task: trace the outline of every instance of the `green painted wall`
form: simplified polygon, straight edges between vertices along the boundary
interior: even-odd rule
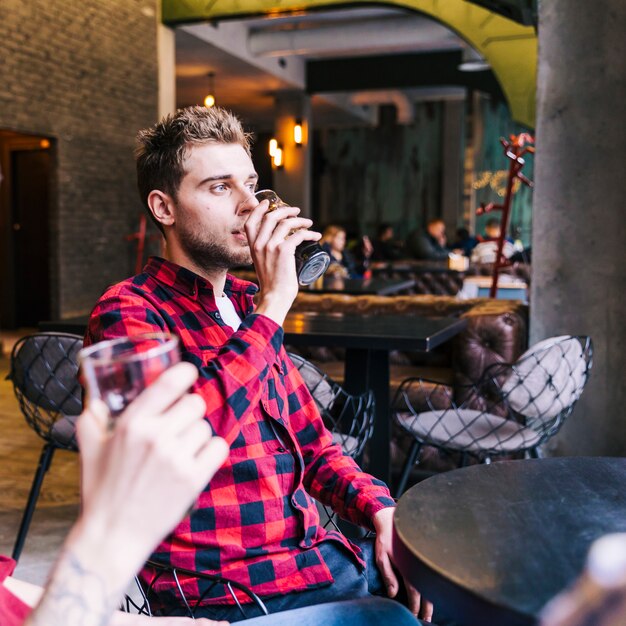
[[[475,192],[476,207],[482,202],[486,204],[490,202],[502,203],[510,161],[505,157],[500,138],[523,132],[529,132],[527,128],[513,121],[505,104],[501,103],[494,104],[486,99],[482,99],[479,114],[482,120],[482,135],[479,139],[480,147],[476,155],[475,166],[475,187],[480,186]],[[509,234],[513,233],[512,227],[518,228],[524,245],[529,247],[531,240],[533,190],[525,185],[520,185],[513,198]],[[483,233],[485,222],[491,218],[500,216],[500,211],[476,217],[476,233]],[[528,153],[525,157],[526,163],[521,173],[533,181],[534,156]]]
[[[415,106],[415,117],[412,124],[400,126],[387,123],[375,128],[338,129],[322,131],[317,135],[316,179],[319,185],[319,194],[314,216],[321,227],[330,223],[341,223],[363,234],[374,234],[376,225],[382,221],[393,223],[397,236],[405,236],[412,228],[439,214],[440,196],[442,125],[443,103],[422,103]]]
[[[414,123],[405,126],[386,124],[373,128],[332,129],[316,133],[314,218],[321,227],[333,222],[343,224],[355,233],[373,235],[379,222],[391,222],[395,227],[397,236],[404,236],[417,226],[422,226],[431,218],[440,216],[441,199],[442,145],[443,103],[416,103]],[[479,126],[478,148],[474,163],[475,203],[502,202],[509,162],[505,157],[499,138],[527,131],[525,127],[513,122],[505,104],[482,99],[477,114],[483,122]],[[529,246],[531,241],[533,191],[521,184],[513,198],[510,226],[516,227],[525,246]],[[484,223],[491,217],[500,217],[499,211],[476,218],[476,233],[484,233]],[[528,178],[533,179],[533,156],[528,154],[523,172]],[[463,211],[459,205],[459,218]]]

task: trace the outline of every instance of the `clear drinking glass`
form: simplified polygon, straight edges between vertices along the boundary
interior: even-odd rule
[[[297,246],[295,251],[296,269],[298,280],[300,285],[308,285],[313,283],[324,274],[330,263],[330,257],[328,253],[324,251],[317,242],[305,241]],[[255,197],[260,201],[269,200],[269,207],[268,212],[281,207],[291,206],[286,203],[272,190],[267,189],[255,192]]]
[[[112,419],[117,417],[142,391],[159,377],[169,367],[180,361],[179,338],[168,333],[148,333],[102,341],[79,351],[79,361],[89,397],[101,399],[109,407]]]

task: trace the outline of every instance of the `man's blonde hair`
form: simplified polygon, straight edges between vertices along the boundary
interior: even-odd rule
[[[186,152],[191,146],[212,143],[241,145],[249,156],[251,135],[245,132],[239,119],[232,113],[222,108],[216,107],[191,106],[177,111],[166,116],[154,126],[140,131],[137,136],[138,146],[135,153],[137,173],[137,182],[140,196],[155,224],[163,233],[163,227],[153,216],[147,205],[148,195],[155,189],[163,191],[175,199],[181,182],[185,174],[184,163]]]

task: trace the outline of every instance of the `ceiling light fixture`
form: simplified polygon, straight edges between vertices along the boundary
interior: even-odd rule
[[[278,142],[275,138],[271,138],[269,142],[268,147],[268,152],[270,156],[270,157],[274,157],[274,155],[278,147]]]
[[[205,107],[210,108],[214,106],[216,101],[215,96],[214,82],[215,72],[209,72],[207,76],[208,78],[208,93],[204,99],[204,103]]]
[[[463,48],[462,57],[462,63],[458,65],[458,71],[471,72],[484,71],[490,69],[490,65],[485,60],[482,55],[473,48],[468,46]]]

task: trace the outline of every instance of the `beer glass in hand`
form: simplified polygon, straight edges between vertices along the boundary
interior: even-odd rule
[[[313,283],[324,274],[330,263],[330,256],[321,247],[317,242],[304,241],[296,247],[295,255],[296,269],[299,285],[308,285]],[[259,202],[265,200],[269,200],[269,207],[268,211],[272,211],[280,207],[290,206],[279,198],[277,194],[272,190],[267,189],[255,192],[255,196]]]
[[[112,421],[147,387],[172,365],[180,361],[178,337],[170,334],[157,332],[124,337],[100,342],[83,349],[79,353],[81,372],[89,397],[101,399],[109,408]]]

